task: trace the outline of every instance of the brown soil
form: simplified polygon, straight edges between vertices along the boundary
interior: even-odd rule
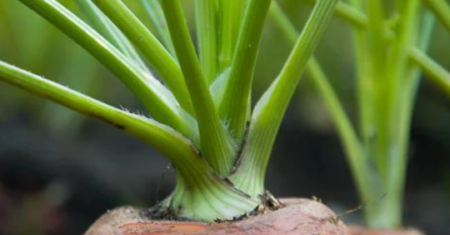
[[[282,201],[286,206],[279,209],[238,221],[214,223],[193,222],[183,221],[161,221],[151,220],[148,216],[147,211],[130,207],[122,207],[106,213],[92,225],[85,235],[151,235],[174,234],[197,235],[229,235],[233,234],[240,235],[279,234],[294,235],[294,234],[317,235],[349,235],[347,228],[341,220],[327,207],[319,202],[307,199],[286,199]]]
[[[401,229],[397,230],[381,229],[369,229],[359,226],[349,226],[348,228],[350,232],[351,235],[424,235],[424,233],[418,230],[414,229]]]

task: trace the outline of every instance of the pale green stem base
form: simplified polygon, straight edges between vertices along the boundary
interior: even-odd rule
[[[379,202],[368,202],[367,205],[363,205],[366,222],[368,227],[377,228],[387,228],[391,229],[400,227],[402,222],[402,196],[398,195],[387,195],[379,199]]]
[[[178,218],[183,219],[195,220],[211,222],[217,221],[232,220],[249,213],[257,208],[259,204],[258,200],[254,200],[244,193],[235,189],[233,185],[228,184],[217,175],[211,174],[203,175],[202,182],[197,181],[195,186],[188,186],[185,180],[178,175],[177,184],[175,189],[171,196],[166,199],[158,209],[172,213]]]

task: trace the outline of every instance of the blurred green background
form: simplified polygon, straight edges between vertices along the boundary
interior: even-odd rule
[[[107,210],[122,205],[151,206],[170,192],[173,182],[173,172],[167,160],[155,151],[121,132],[101,123],[87,119],[80,115],[45,100],[26,93],[0,82],[0,234],[10,235],[43,234],[80,234],[99,216]],[[267,188],[278,197],[298,196],[303,197],[317,196],[339,213],[359,205],[348,167],[331,119],[315,88],[306,75],[300,82],[298,91],[288,111],[274,150],[268,172]],[[136,111],[142,110],[140,105],[118,80],[82,49],[44,20],[18,2],[11,0],[0,0],[0,60],[16,65],[116,106]],[[429,234],[450,234],[450,125],[450,100],[437,88],[423,80],[415,109],[410,148],[410,162],[408,170],[405,205],[405,225],[421,228]],[[316,53],[350,115],[356,112],[353,62],[352,39],[349,25],[335,17]],[[268,20],[257,66],[254,88],[255,101],[280,70],[291,48],[276,27]],[[439,24],[434,32],[430,55],[450,70],[450,34]],[[300,29],[312,6],[297,0],[284,0],[279,2]],[[342,216],[348,223],[361,223],[361,211]],[[135,0],[125,0],[143,20],[147,20]],[[80,17],[84,17],[72,0],[60,0]],[[189,23],[193,24],[192,0],[185,0]],[[376,206],[377,202],[369,202],[366,206]]]

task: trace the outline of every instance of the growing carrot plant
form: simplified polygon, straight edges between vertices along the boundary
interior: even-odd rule
[[[156,212],[169,213],[175,216],[189,219],[208,221],[232,219],[248,213],[264,203],[260,196],[265,193],[264,178],[269,156],[284,114],[302,74],[332,15],[337,0],[318,0],[313,10],[282,70],[253,108],[251,99],[252,83],[263,29],[272,0],[195,0],[196,42],[191,37],[180,0],[140,0],[152,23],[150,29],[120,0],[76,0],[89,18],[92,27],[56,0],[19,0],[51,23],[81,46],[118,77],[146,108],[149,116],[140,115],[117,108],[5,62],[0,62],[0,80],[54,101],[88,116],[103,121],[132,135],[160,151],[169,159],[176,169],[176,186],[172,194],[155,208]]]
[[[407,167],[410,126],[414,104],[422,74],[449,94],[450,82],[450,74],[426,53],[437,17],[449,31],[450,29],[450,4],[444,0],[399,0],[395,1],[367,0],[352,0],[347,3],[342,1],[337,4],[335,13],[351,25],[355,40],[350,44],[354,49],[354,57],[356,88],[359,112],[357,125],[352,124],[329,80],[326,71],[314,57],[307,64],[307,72],[323,98],[333,119],[346,153],[347,159],[360,195],[362,205],[367,205],[364,209],[366,222],[370,227],[387,228],[395,228],[401,225],[404,187]],[[293,45],[299,34],[294,26],[278,5],[273,4],[270,13],[271,17]]]

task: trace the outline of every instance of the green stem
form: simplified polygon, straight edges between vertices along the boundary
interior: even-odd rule
[[[383,181],[387,180],[387,167],[388,155],[384,152],[388,148],[389,134],[383,131],[389,131],[389,121],[390,101],[389,90],[393,82],[387,74],[387,69],[388,65],[387,60],[387,42],[384,36],[385,28],[385,14],[381,0],[368,0],[366,4],[366,10],[368,14],[367,47],[364,51],[369,55],[366,57],[368,65],[367,77],[359,79],[368,79],[372,87],[368,88],[375,90],[371,93],[362,93],[363,96],[370,96],[362,99],[373,100],[372,105],[366,108],[371,109],[370,113],[373,115],[368,125],[373,126],[375,131],[376,140],[374,142],[372,137],[366,136],[367,152],[374,162],[378,172]]]
[[[344,2],[340,1],[339,1],[336,6],[336,7],[335,11],[337,16],[339,17],[360,29],[364,29],[367,28],[368,22],[367,16],[361,11]],[[309,0],[312,1],[317,2],[317,0]]]
[[[161,39],[161,40],[165,46],[172,55],[175,55],[175,51],[170,37],[169,31],[167,27],[167,23],[165,22],[164,15],[159,0],[139,0],[150,20],[151,26],[156,32],[156,33]]]
[[[229,178],[235,183],[236,187],[248,193],[254,198],[263,193],[264,187],[264,178],[269,157],[284,114],[305,68],[322,35],[332,16],[337,0],[319,0],[309,18],[293,50],[280,74],[260,99],[255,108],[250,125],[248,137],[242,152],[242,160],[236,172]]]
[[[37,1],[35,0],[19,0],[23,3],[45,18],[80,45],[118,76],[122,81],[141,101],[155,119],[171,126],[185,135],[194,140],[196,139],[195,121],[183,110],[178,107],[178,104],[172,94],[158,81],[147,73],[139,69],[135,66],[129,63],[127,58],[113,46],[95,31],[64,7],[54,0]]]
[[[229,136],[221,122],[210,94],[209,89],[201,69],[188,29],[181,4],[179,0],[163,0],[162,5],[172,39],[191,97],[199,127],[200,137],[203,153],[205,158],[217,172],[223,175],[227,175],[230,171],[234,163],[234,157],[236,153],[236,148],[234,143]]]
[[[373,84],[373,79],[370,79],[369,62],[369,57],[367,51],[368,39],[365,32],[365,29],[358,28],[353,31],[353,36],[355,44],[355,62],[357,82],[359,119],[359,129],[362,140],[364,146],[369,146],[375,134],[374,118],[375,114],[373,113],[374,101],[371,97],[374,97],[374,90],[375,84]],[[362,11],[364,6],[360,0],[353,0],[349,3],[358,11]]]
[[[179,180],[177,189],[170,199],[169,209],[177,212],[177,216],[197,220],[212,222],[217,219],[224,220],[230,220],[252,211],[258,205],[256,201],[252,200],[228,184],[219,176],[213,172],[190,141],[171,128],[148,118],[121,110],[113,107],[65,87],[0,61],[0,80],[19,87],[37,95],[47,98],[86,115],[97,119],[131,134],[165,154],[176,167]]]
[[[379,191],[381,188],[377,174],[372,167],[371,162],[365,152],[364,146],[361,143],[356,134],[344,109],[340,103],[338,98],[328,81],[323,70],[320,67],[317,61],[311,58],[308,68],[308,71],[315,84],[318,88],[332,116],[338,131],[339,135],[344,147],[351,172],[359,190],[361,197],[367,202],[375,201],[377,197],[381,196]]]
[[[402,218],[402,209],[403,193],[406,175],[408,138],[406,130],[401,128],[407,128],[400,122],[411,122],[405,118],[407,117],[411,118],[412,109],[405,109],[405,105],[409,105],[403,101],[410,92],[409,89],[414,82],[409,76],[410,64],[408,60],[408,54],[409,48],[417,43],[417,25],[419,25],[419,20],[420,0],[410,0],[404,2],[398,10],[400,13],[400,17],[397,34],[389,48],[379,48],[385,50],[389,49],[390,53],[387,59],[386,73],[388,80],[383,83],[384,89],[377,94],[378,99],[377,104],[380,108],[378,111],[378,119],[383,120],[377,124],[377,136],[374,140],[376,148],[374,149],[377,159],[384,158],[385,163],[381,167],[379,171],[380,176],[383,181],[384,190],[387,194],[385,198],[381,200],[377,208],[368,208],[366,211],[367,221],[370,227],[385,228],[393,228],[401,226]],[[413,99],[413,97],[408,97],[408,99]]]
[[[417,48],[412,48],[410,51],[410,58],[419,66],[420,66],[423,71],[427,76],[424,76],[431,82],[444,91],[446,95],[450,96],[450,74],[447,70],[425,54],[423,51]]]
[[[300,35],[293,23],[291,21],[286,14],[281,8],[277,2],[272,2],[269,13],[270,18],[280,30],[283,34],[283,35],[288,41],[290,43],[294,46],[298,39]]]
[[[216,17],[218,4],[216,0],[199,0],[195,1],[196,19],[197,37],[199,48],[199,55],[202,68],[206,78],[209,85],[215,80],[218,73],[218,63],[217,32],[217,21]]]
[[[352,125],[351,125],[349,117],[345,113],[345,111],[330,83],[318,61],[313,56],[309,61],[307,65],[306,71],[311,77],[318,88],[324,99],[334,120],[344,146],[348,154],[346,155],[350,158],[349,162],[357,162],[356,158],[364,158],[365,153],[364,153],[363,148]],[[276,2],[273,2],[271,8],[270,15],[273,19],[284,35],[293,46],[295,45],[296,41],[300,34],[292,23]],[[352,168],[356,175],[355,179],[371,178],[366,176],[369,172],[367,171],[358,172],[358,170],[367,169],[367,167],[359,166],[356,164],[351,164],[356,166]],[[365,185],[370,186],[370,184],[366,184],[360,183],[361,186]]]
[[[243,10],[247,0],[219,0],[220,12],[220,38],[220,43],[219,64],[219,71],[222,72],[229,67],[231,62],[233,58],[233,54],[235,50],[237,37],[238,37]]]
[[[310,75],[322,96],[334,121],[346,153],[347,159],[361,195],[364,201],[374,201],[379,194],[377,190],[380,186],[376,174],[371,167],[370,162],[366,155],[363,147],[358,138],[356,132],[350,122],[350,120],[346,114],[344,109],[324,72],[319,63],[313,56],[307,64],[306,72]],[[271,16],[284,35],[293,46],[294,46],[299,34],[295,27],[278,5],[274,2],[271,8]]]
[[[220,111],[221,115],[226,121],[233,137],[240,143],[244,135],[249,117],[248,110],[250,106],[251,92],[251,88],[257,56],[262,35],[263,28],[267,13],[270,6],[271,0],[250,0],[249,5],[246,11],[243,23],[240,30],[237,46],[233,58],[229,81],[226,88],[225,96],[220,106]]]
[[[181,152],[192,153],[194,148],[190,142],[172,129],[155,121],[139,115],[134,114],[118,109],[61,85],[1,61],[0,62],[0,79],[3,81],[60,104],[85,115],[94,118],[133,135],[143,140],[168,156],[175,165],[190,164],[191,158],[180,154]]]
[[[92,0],[76,0],[76,2],[83,11],[85,13],[95,29],[100,33],[112,44],[124,54],[130,61],[130,63],[134,63],[142,70],[150,72],[147,67],[145,63],[129,41],[123,34],[92,2]]]
[[[442,23],[447,29],[450,33],[450,6],[447,0],[424,0],[433,11]]]
[[[398,97],[397,114],[393,126],[398,128],[392,132],[395,132],[393,136],[397,139],[398,151],[397,155],[401,157],[390,156],[391,161],[388,166],[390,172],[389,181],[387,192],[390,192],[394,206],[388,205],[386,214],[391,215],[397,213],[400,221],[396,224],[401,224],[402,207],[404,194],[407,160],[409,139],[414,106],[421,75],[420,68],[411,63],[408,57],[407,60],[403,61],[405,64],[405,69],[404,73],[400,79],[403,80],[399,86]],[[419,41],[413,40],[409,46],[403,49],[408,53],[408,48],[412,47],[416,43],[420,49],[426,51],[428,48],[433,28],[434,28],[435,20],[434,16],[429,12],[424,12],[421,26],[420,35],[415,29],[410,33],[417,34],[408,36],[410,37],[417,38]],[[410,27],[417,25],[419,25],[417,20],[411,20]],[[396,160],[401,161],[403,162],[396,162]],[[414,18],[418,18],[416,15]]]
[[[116,24],[129,39],[142,53],[144,57],[152,66],[172,92],[182,107],[191,114],[193,114],[193,110],[188,90],[183,78],[183,75],[179,66],[176,61],[164,47],[146,27],[127,7],[121,0],[93,0],[96,5]]]

